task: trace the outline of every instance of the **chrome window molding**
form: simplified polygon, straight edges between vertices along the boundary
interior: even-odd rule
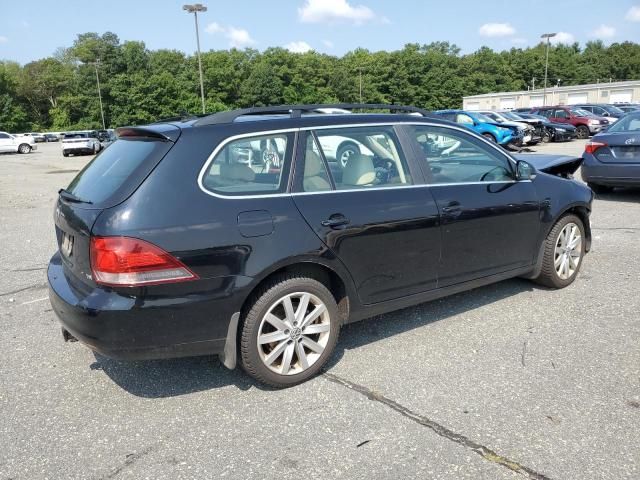
[[[227,195],[209,190],[203,185],[203,180],[211,164],[219,152],[228,144],[236,140],[246,138],[318,130],[349,128],[358,128],[372,126],[401,126],[405,125],[416,126],[429,126],[457,130],[469,136],[470,132],[466,128],[429,122],[391,122],[380,122],[331,125],[296,127],[283,129],[269,130],[257,130],[228,137],[217,145],[208,157],[200,171],[197,180],[198,186],[203,193],[217,198],[228,199],[248,199],[278,197],[289,197],[299,195],[309,195],[333,193],[390,190],[406,188],[432,187],[481,184],[479,185],[512,183],[531,182],[531,180],[516,180],[492,182],[436,183],[432,183],[378,187],[335,190],[329,190],[318,192],[296,192],[274,193],[263,193],[240,195]],[[481,140],[505,158],[515,167],[516,161],[503,151],[495,144],[480,136],[477,140]]]

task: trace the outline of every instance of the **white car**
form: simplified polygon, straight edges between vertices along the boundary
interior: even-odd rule
[[[71,132],[64,135],[61,146],[63,155],[65,158],[71,154],[97,154],[102,148],[100,142],[94,132]]]
[[[25,154],[37,149],[34,138],[30,136],[17,136],[4,132],[0,132],[0,153],[14,152]]]

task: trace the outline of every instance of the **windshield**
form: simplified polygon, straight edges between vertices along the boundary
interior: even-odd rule
[[[508,119],[518,121],[524,120],[522,119],[524,118],[515,113],[511,112],[505,112],[501,114]]]
[[[483,114],[477,113],[475,113],[471,116],[475,117],[476,120],[480,122],[487,123],[495,123],[495,120],[493,120],[487,116]]]
[[[608,113],[622,114],[625,112],[621,109],[613,105],[609,105],[605,108],[610,112]]]
[[[636,132],[640,133],[640,112],[633,112],[635,113],[630,113],[624,116],[619,120],[611,125],[607,131],[610,132]]]
[[[593,113],[583,109],[577,108],[575,108],[570,110],[573,115],[585,117],[591,117],[595,115]]]

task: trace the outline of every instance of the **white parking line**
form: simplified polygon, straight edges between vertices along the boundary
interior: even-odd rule
[[[46,300],[50,297],[46,296],[48,297],[45,297],[29,301],[21,303],[21,305],[25,305],[42,301]]]

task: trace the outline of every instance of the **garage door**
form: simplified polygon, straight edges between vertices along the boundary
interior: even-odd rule
[[[631,102],[632,100],[633,92],[630,88],[629,90],[618,90],[610,92],[610,103]]]
[[[538,107],[543,106],[544,101],[544,96],[542,95],[531,95],[529,105],[531,107]]]
[[[567,104],[571,105],[583,103],[587,103],[587,97],[588,99],[587,93],[569,93],[568,96],[567,100]]]
[[[466,105],[466,110],[475,111],[479,110],[480,107],[479,102],[467,102]]]
[[[504,97],[500,98],[500,109],[505,110],[514,109],[516,106],[516,98],[514,97]]]

